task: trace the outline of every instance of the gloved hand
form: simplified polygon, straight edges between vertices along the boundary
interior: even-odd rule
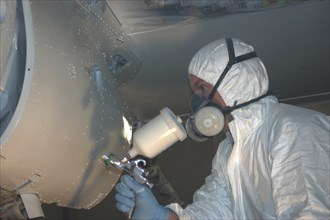
[[[134,212],[132,218],[133,219],[164,220],[168,220],[169,211],[168,209],[160,205],[156,199],[153,195],[150,189],[145,186],[138,183],[129,175],[123,175],[121,178],[121,182],[117,184],[115,188],[117,192],[115,196],[116,202],[116,208],[125,213],[129,213],[131,209],[135,206]]]

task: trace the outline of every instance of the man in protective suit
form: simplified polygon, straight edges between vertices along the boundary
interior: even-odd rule
[[[171,204],[166,207],[161,206],[148,188],[135,182],[130,176],[124,175],[116,188],[116,207],[127,214],[134,206],[133,219],[296,219],[330,219],[329,147],[330,141],[330,119],[325,114],[293,106],[279,103],[276,97],[269,95],[268,90],[269,84],[266,70],[262,62],[257,56],[252,47],[237,39],[220,39],[205,46],[197,52],[191,61],[188,69],[191,88],[193,92],[192,104],[193,114],[191,118],[192,123],[198,112],[209,106],[215,107],[223,115],[224,125],[223,129],[228,137],[220,143],[212,164],[212,174],[206,178],[205,184],[194,193],[194,202],[183,209],[179,204]],[[210,137],[193,126],[188,133],[196,140],[202,140]]]

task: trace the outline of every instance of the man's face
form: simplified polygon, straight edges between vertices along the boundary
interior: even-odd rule
[[[190,74],[189,76],[190,86],[192,90],[193,93],[198,96],[207,99],[213,88],[213,86],[207,82],[195,76]],[[218,92],[216,92],[213,97],[212,102],[213,102],[224,108],[227,106]]]
[[[207,99],[212,90],[213,86],[207,82],[193,75],[189,74],[189,78],[190,86],[192,90],[192,92],[196,95]],[[219,95],[218,90],[214,95],[211,101],[216,104],[222,107],[223,108],[227,107],[227,106],[224,101],[220,94]],[[225,122],[224,126],[223,131],[227,131],[229,130],[228,123],[233,120],[233,118],[231,114],[228,114],[224,116],[225,118]]]

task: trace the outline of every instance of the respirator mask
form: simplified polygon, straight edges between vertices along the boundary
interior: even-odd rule
[[[186,130],[189,137],[196,141],[201,142],[206,140],[220,133],[223,128],[225,123],[224,121],[225,115],[230,114],[234,110],[248,105],[254,102],[258,101],[262,98],[268,95],[268,93],[259,97],[238,105],[235,104],[234,106],[223,108],[215,103],[212,102],[213,97],[217,90],[217,89],[232,66],[235,64],[257,57],[256,52],[252,52],[235,57],[234,47],[232,39],[226,39],[226,42],[228,50],[229,60],[225,68],[217,81],[207,99],[193,94],[190,103],[192,114],[187,118],[185,126]]]

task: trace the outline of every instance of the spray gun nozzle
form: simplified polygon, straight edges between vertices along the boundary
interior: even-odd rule
[[[124,157],[125,158],[121,158],[116,156],[112,153],[108,154],[110,155],[103,155],[102,158],[106,166],[111,166],[109,165],[116,167],[120,169],[124,169],[125,168],[125,164],[128,160]]]

